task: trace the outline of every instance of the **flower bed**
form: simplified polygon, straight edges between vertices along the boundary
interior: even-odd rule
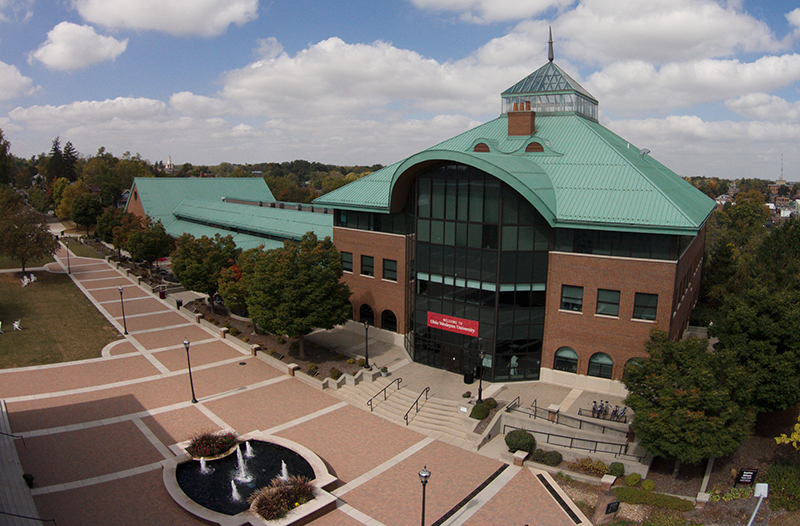
[[[240,443],[239,442],[237,433],[231,431],[221,432],[202,431],[191,438],[189,444],[185,449],[188,454],[194,458],[200,458],[211,459],[220,457],[227,454]]]

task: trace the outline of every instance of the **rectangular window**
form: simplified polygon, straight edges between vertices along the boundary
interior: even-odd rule
[[[353,254],[348,252],[341,252],[342,266],[344,271],[349,272],[353,272]]]
[[[636,293],[633,311],[633,318],[645,320],[655,320],[657,312],[658,294]]]
[[[362,255],[361,258],[361,275],[374,276],[374,259],[372,256],[368,256]]]
[[[596,313],[600,315],[613,316],[619,316],[619,308],[620,292],[612,290],[598,289],[597,306]]]
[[[561,309],[579,312],[582,312],[582,307],[583,287],[562,285]]]
[[[393,260],[383,259],[383,279],[394,281],[397,281],[397,261]]]

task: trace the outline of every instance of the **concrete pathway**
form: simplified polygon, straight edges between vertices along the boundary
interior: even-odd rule
[[[335,491],[337,509],[314,521],[313,525],[377,525],[414,524],[419,522],[421,488],[417,474],[424,465],[433,473],[427,487],[426,524],[446,517],[444,524],[524,524],[545,526],[575,524],[530,469],[510,468],[498,460],[444,443],[370,414],[277,370],[175,310],[174,303],[151,296],[107,262],[70,255],[71,278],[120,333],[121,340],[102,349],[102,358],[61,364],[0,371],[0,398],[5,399],[10,429],[26,440],[15,444],[22,468],[37,478],[31,494],[42,519],[55,519],[59,526],[141,524],[195,525],[204,523],[183,511],[164,491],[159,461],[180,453],[179,444],[201,429],[233,429],[241,434],[259,430],[291,439],[318,453],[342,483]],[[375,342],[375,360],[401,368],[409,385],[433,384],[439,397],[460,396],[464,388],[460,377],[411,363]],[[189,339],[194,392],[199,403],[193,404],[183,339]],[[65,271],[63,247],[57,256],[61,271]],[[123,289],[124,318],[119,296],[119,286]],[[496,388],[487,384],[487,393]]]

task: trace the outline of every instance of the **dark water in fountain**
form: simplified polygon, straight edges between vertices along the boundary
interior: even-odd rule
[[[207,462],[207,467],[213,469],[213,473],[205,474],[200,473],[200,462],[193,460],[177,465],[176,475],[178,484],[187,496],[204,507],[223,514],[234,515],[249,509],[248,496],[256,490],[268,485],[270,481],[281,474],[281,460],[285,461],[289,476],[304,476],[313,480],[315,476],[313,469],[305,459],[293,451],[278,445],[256,440],[249,440],[254,456],[251,458],[244,458],[247,471],[253,477],[251,482],[245,483],[236,482],[237,488],[242,500],[238,502],[232,500],[231,480],[235,478],[238,471],[237,455],[235,451],[224,458]],[[242,452],[245,453],[245,445],[241,444]]]

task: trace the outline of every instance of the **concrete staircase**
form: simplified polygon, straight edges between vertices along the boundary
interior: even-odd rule
[[[408,411],[408,428],[448,443],[462,447],[468,443],[465,425],[471,422],[465,422],[466,414],[460,411],[458,403],[446,400],[422,396],[418,402],[419,413],[413,408],[415,401],[420,394],[402,386],[398,391],[396,383],[387,388],[385,394],[378,394],[381,390],[392,382],[395,378],[379,378],[374,383],[363,382],[355,386],[342,386],[337,392],[345,401],[369,411],[368,400],[377,394],[373,401],[373,413],[395,423],[405,424],[404,416]]]

